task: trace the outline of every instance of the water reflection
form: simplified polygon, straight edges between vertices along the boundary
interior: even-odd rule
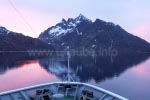
[[[52,74],[48,73],[47,72],[44,68],[40,66],[39,61],[40,60],[27,60],[24,58],[23,57],[18,60],[12,57],[10,57],[6,59],[10,62],[4,62],[2,59],[0,62],[1,62],[0,65],[0,91],[4,91],[13,89],[20,88],[33,85],[44,83],[56,81],[60,80],[54,75],[56,74]]]
[[[111,79],[98,83],[97,83],[93,80],[92,80],[88,83],[96,85],[109,90],[113,92],[121,95],[130,99],[131,100],[149,100],[150,96],[149,94],[150,92],[150,76],[149,78],[150,74],[150,65],[149,67],[150,63],[150,59],[147,60],[139,64],[134,66],[131,68],[127,70],[118,77],[115,77]]]
[[[113,57],[113,62],[111,62],[110,57],[71,57],[70,65],[71,73],[72,77],[77,81],[81,81],[88,82],[92,84],[97,85],[104,88],[126,97],[132,100],[141,100],[141,98],[144,98],[144,100],[149,100],[150,97],[148,93],[150,92],[150,85],[149,87],[150,82],[149,73],[150,69],[148,65],[150,64],[146,61],[150,61],[150,60],[147,60],[149,56],[142,54],[125,54],[121,55],[120,55],[114,58]],[[66,58],[58,58],[50,57],[38,60],[29,58],[23,56],[19,56],[15,55],[17,56],[0,56],[0,91],[2,91],[19,88],[27,86],[35,85],[37,84],[50,82],[63,80],[65,78],[67,71],[67,62]],[[142,92],[140,96],[139,91],[143,91]]]
[[[139,64],[147,59],[148,57],[147,55],[135,54],[123,54],[126,56],[122,56],[120,55],[115,58],[113,62],[110,61],[110,57],[99,57],[95,58],[91,57],[72,57],[70,63],[72,77],[77,81],[82,81],[86,82],[91,80],[93,79],[97,82],[99,82],[105,80],[109,78],[118,76],[123,72],[129,68],[135,65]],[[65,59],[61,60],[63,59],[55,60],[57,59],[52,59],[46,58],[48,59],[44,59],[40,60],[40,62],[41,66],[45,68],[49,73],[52,73],[58,76],[59,78],[64,79],[67,72],[67,62]]]
[[[35,60],[38,58],[34,57],[30,57],[27,55],[20,53],[14,54],[16,53],[6,53],[8,54],[2,53],[4,54],[0,53],[0,74],[6,74],[4,73],[13,68],[15,68],[20,67],[22,64],[27,63],[29,62],[25,62],[23,61],[30,60]]]

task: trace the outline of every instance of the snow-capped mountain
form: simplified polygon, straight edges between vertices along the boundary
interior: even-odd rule
[[[11,32],[4,27],[0,26],[0,34],[7,34],[5,33],[9,34]]]
[[[49,37],[47,37],[46,36],[46,39],[60,36],[62,36],[68,33],[77,32],[79,34],[80,34],[78,30],[78,27],[81,23],[92,24],[92,21],[81,14],[76,18],[75,19],[71,18],[67,19],[69,20],[62,19],[62,21],[55,26],[53,26],[49,28],[39,36],[40,39],[44,40],[45,38],[45,37],[42,36],[46,35],[47,34]],[[45,33],[46,31],[46,33],[45,35]]]
[[[77,26],[82,22],[92,23],[93,22],[82,15],[79,15],[78,17],[74,19],[70,18],[66,21],[65,19],[62,19],[62,22],[53,27],[49,32],[49,34],[53,34],[57,36],[67,34],[65,33],[70,33],[74,31],[77,31]]]
[[[56,48],[61,50],[66,48],[68,45],[72,49],[86,48],[91,49],[97,50],[101,48],[109,48],[113,41],[113,47],[117,49],[120,49],[124,51],[128,50],[132,50],[134,51],[140,49],[147,50],[147,48],[150,48],[150,44],[144,40],[140,38],[129,33],[122,28],[118,25],[115,25],[115,24],[111,22],[107,22],[99,19],[97,19],[94,21],[91,20],[84,16],[85,15],[80,14],[78,17],[74,18],[68,18],[67,20],[63,19],[62,20],[62,21],[54,26],[51,27],[46,30],[39,35],[39,39],[40,39],[52,45]]]

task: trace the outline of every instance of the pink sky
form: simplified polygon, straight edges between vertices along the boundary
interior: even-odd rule
[[[121,26],[126,30],[131,33],[140,37],[150,42],[150,5],[149,7],[150,1],[148,0],[144,0],[140,1],[130,0],[123,1],[117,0],[115,2],[111,0],[109,2],[107,1],[102,1],[92,0],[92,2],[89,0],[78,0],[74,1],[66,0],[57,0],[53,1],[49,0],[44,0],[39,1],[35,0],[1,0],[0,3],[0,26],[3,26],[12,31],[18,32],[30,36],[34,37],[38,37],[38,35],[49,27],[52,26],[61,21],[62,18],[66,18],[75,17],[79,15],[81,13],[94,21],[97,18],[107,21],[110,21],[120,25]],[[8,1],[11,1],[23,16],[28,23],[29,23],[33,30],[30,29],[30,28],[15,10],[12,6]],[[90,4],[93,3],[93,6]]]

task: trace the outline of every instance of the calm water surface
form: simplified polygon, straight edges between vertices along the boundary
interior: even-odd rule
[[[139,60],[135,60],[135,63],[131,63],[127,61],[128,64],[122,64],[123,62],[116,63],[112,64],[108,64],[107,59],[105,59],[106,62],[102,61],[97,64],[94,64],[98,62],[85,59],[83,61],[72,59],[71,64],[71,74],[76,81],[82,81],[90,83],[101,87],[109,90],[116,93],[128,98],[132,100],[150,100],[150,59]],[[67,65],[66,61],[61,61],[53,59],[51,59],[45,58],[47,59],[36,60],[32,60],[20,62],[11,66],[11,64],[9,65],[0,65],[0,91],[4,91],[8,90],[13,89],[29,86],[43,83],[60,81],[61,80],[65,77],[67,70]],[[123,67],[118,67],[118,66],[122,66]],[[115,66],[117,67],[112,67]],[[93,71],[90,70],[92,69]]]
[[[134,66],[121,74],[119,77],[114,77],[111,79],[106,80],[99,83],[97,83],[93,80],[90,81],[91,84],[94,84],[98,86],[102,87],[111,91],[119,94],[128,98],[132,100],[150,100],[150,59],[148,59],[148,60],[138,65]]]

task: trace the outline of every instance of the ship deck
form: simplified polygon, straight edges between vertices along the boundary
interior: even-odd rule
[[[8,91],[0,93],[0,100],[129,100],[121,96],[106,90],[99,87],[94,86],[86,83],[76,82],[55,82],[53,83],[49,83],[32,86],[19,89]]]

